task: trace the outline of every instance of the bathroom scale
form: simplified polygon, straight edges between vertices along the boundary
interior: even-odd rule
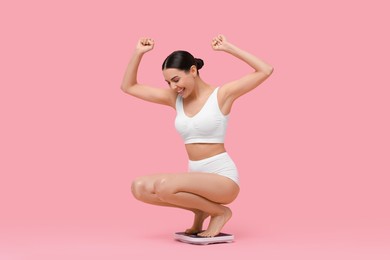
[[[213,237],[202,237],[198,236],[195,234],[187,234],[184,232],[176,232],[174,235],[174,239],[185,243],[203,245],[219,243],[226,243],[233,242],[235,236],[231,234],[221,233]]]

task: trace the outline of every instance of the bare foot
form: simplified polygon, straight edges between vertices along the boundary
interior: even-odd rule
[[[204,221],[208,216],[209,218],[209,214],[206,213],[201,211],[194,211],[195,215],[193,226],[185,231],[186,234],[196,234],[202,231]]]
[[[231,218],[232,214],[231,210],[227,207],[224,207],[225,210],[223,214],[214,216],[212,216],[208,227],[206,231],[197,234],[198,236],[205,237],[213,237],[219,234],[223,227],[229,220]]]

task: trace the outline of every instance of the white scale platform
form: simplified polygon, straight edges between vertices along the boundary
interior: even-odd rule
[[[176,232],[174,235],[174,239],[185,243],[203,245],[221,243],[226,243],[233,242],[234,240],[234,235],[231,234],[221,233],[214,237],[202,237],[198,236],[195,234],[193,235],[187,234],[184,232]]]

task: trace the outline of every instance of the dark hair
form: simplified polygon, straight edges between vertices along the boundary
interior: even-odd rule
[[[197,69],[198,70],[199,70],[203,67],[204,63],[202,59],[194,58],[194,56],[188,52],[187,51],[177,50],[179,51],[175,51],[168,56],[164,61],[162,65],[162,70],[170,68],[174,68],[186,71],[187,72],[190,70],[191,66],[195,65]]]

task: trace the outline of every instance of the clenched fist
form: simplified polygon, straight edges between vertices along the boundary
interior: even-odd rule
[[[140,38],[138,42],[136,48],[136,50],[140,52],[141,53],[145,53],[153,49],[154,45],[155,44],[153,39],[147,38]]]
[[[217,37],[213,38],[212,43],[212,48],[217,51],[226,51],[229,47],[230,43],[229,43],[224,35],[218,35]]]

